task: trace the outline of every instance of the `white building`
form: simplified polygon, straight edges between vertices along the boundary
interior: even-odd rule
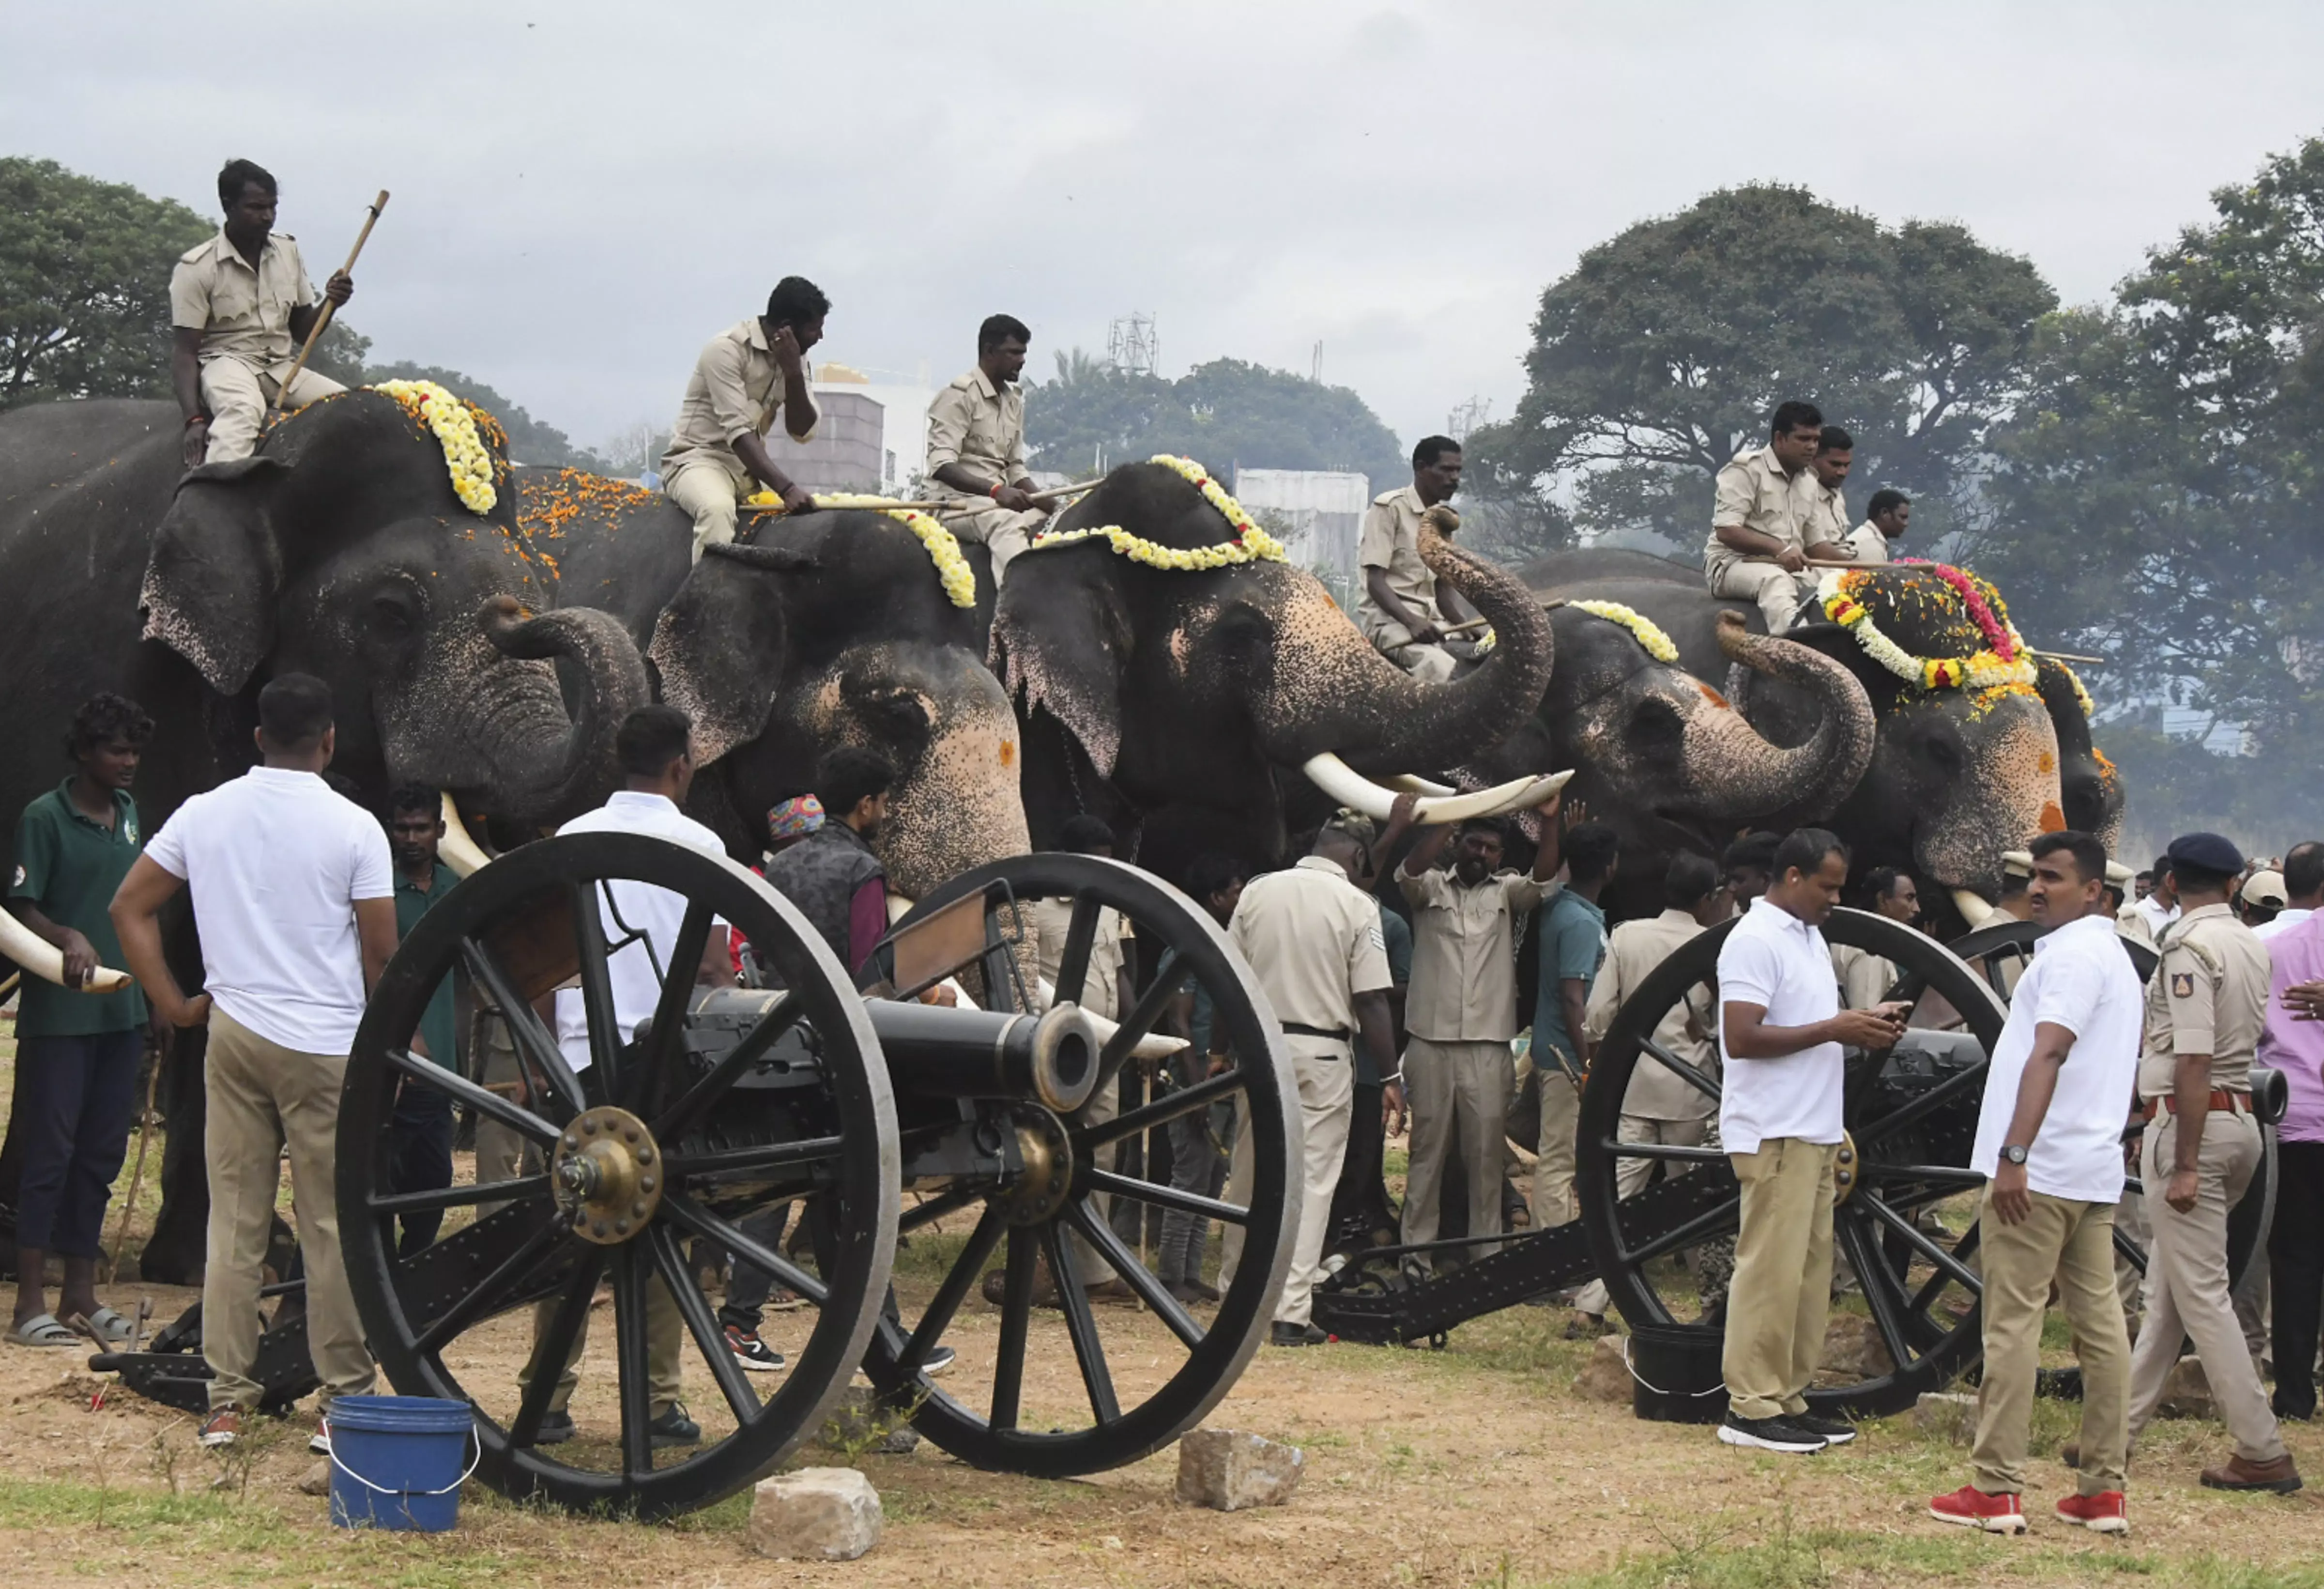
[[[1336,588],[1354,589],[1358,580],[1357,550],[1361,521],[1371,499],[1367,476],[1358,473],[1237,467],[1232,493],[1246,508],[1276,522],[1294,562],[1325,576]]]
[[[856,491],[891,494],[908,490],[926,469],[927,412],[936,392],[924,383],[877,383],[863,373],[834,360],[817,366],[809,383],[820,416],[816,434],[806,443],[793,442],[779,422],[768,437],[769,455],[800,485],[811,491]]]

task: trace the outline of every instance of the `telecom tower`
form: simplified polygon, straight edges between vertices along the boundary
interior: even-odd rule
[[[1154,316],[1149,312],[1134,311],[1128,316],[1113,319],[1110,325],[1107,350],[1108,360],[1119,370],[1133,374],[1156,375],[1158,368],[1158,346]]]
[[[1472,396],[1470,400],[1455,406],[1448,416],[1447,433],[1452,439],[1465,443],[1471,434],[1489,422],[1490,400]]]

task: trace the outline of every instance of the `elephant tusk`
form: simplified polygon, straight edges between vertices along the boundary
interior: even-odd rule
[[[438,845],[438,857],[460,878],[469,877],[493,859],[469,835],[450,794],[447,792],[442,795],[441,818],[446,831]]]
[[[0,909],[0,952],[27,973],[60,986],[70,986],[65,982],[62,952],[37,935],[13,913]],[[88,982],[74,991],[97,993],[112,993],[128,986],[133,979],[125,973],[100,965],[95,968]]]
[[[1383,787],[1400,792],[1411,792],[1427,796],[1452,796],[1461,792],[1452,787],[1407,774],[1399,774],[1379,781]]]
[[[1463,794],[1425,795],[1418,800],[1415,818],[1423,825],[1443,825],[1477,817],[1499,815],[1540,805],[1563,788],[1572,773],[1569,771],[1536,778],[1520,778],[1493,788]],[[1302,771],[1323,792],[1348,807],[1378,820],[1388,820],[1398,791],[1354,771],[1336,753],[1326,753],[1307,760]]]
[[[1950,897],[1968,926],[1972,930],[1980,927],[1998,914],[1995,907],[1974,892],[1958,888],[1950,891]]]

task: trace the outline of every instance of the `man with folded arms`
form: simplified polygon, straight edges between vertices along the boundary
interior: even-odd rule
[[[2058,831],[2034,841],[2029,893],[2033,921],[2046,929],[2017,987],[1987,1074],[1970,1167],[1988,1177],[1979,1220],[1984,1364],[1970,1485],[1930,1501],[1932,1517],[1995,1532],[2024,1531],[2021,1496],[2043,1321],[2053,1277],[2070,1325],[2083,1381],[2079,1492],[2057,1501],[2061,1520],[2100,1532],[2124,1532],[2129,1341],[2113,1267],[2114,1212],[2126,1180],[2120,1146],[2124,1100],[2136,1082],[2144,993],[2107,910],[2105,848],[2089,834]]]
[[[1853,1439],[1852,1426],[1810,1413],[1804,1393],[1817,1366],[1825,1335],[1831,1289],[1836,1151],[1843,1137],[1843,1044],[1879,1050],[1902,1036],[1904,1006],[1886,1002],[1871,1011],[1842,1011],[1828,946],[1821,932],[1847,883],[1850,855],[1830,831],[1804,827],[1786,836],[1775,852],[1772,884],[1729,932],[1718,959],[1723,1076],[1719,1131],[1740,1187],[1740,1217],[1722,1356],[1731,1405],[1718,1434],[1723,1444],[1802,1455]]]

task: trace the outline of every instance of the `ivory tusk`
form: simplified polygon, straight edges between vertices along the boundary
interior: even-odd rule
[[[1452,787],[1408,774],[1403,774],[1379,780],[1382,786],[1399,792],[1412,792],[1426,796],[1452,796],[1461,792]]]
[[[1980,927],[1998,914],[1995,907],[1972,891],[1956,888],[1950,891],[1950,897],[1969,928],[1974,929]]]
[[[1465,794],[1423,797],[1417,803],[1415,818],[1423,825],[1443,825],[1480,816],[1495,816],[1539,805],[1557,792],[1573,774],[1569,771],[1536,778],[1520,778],[1493,788]],[[1342,804],[1379,820],[1388,820],[1397,791],[1351,769],[1337,753],[1326,753],[1306,761],[1302,770],[1321,790]]]
[[[24,972],[60,986],[65,986],[62,952],[37,935],[13,913],[0,909],[0,952]],[[100,965],[95,969],[88,981],[74,991],[109,994],[127,987],[133,979],[126,973]]]
[[[492,859],[472,837],[466,830],[452,797],[447,791],[442,795],[441,817],[446,831],[438,845],[438,856],[457,876],[464,878],[472,875]]]

